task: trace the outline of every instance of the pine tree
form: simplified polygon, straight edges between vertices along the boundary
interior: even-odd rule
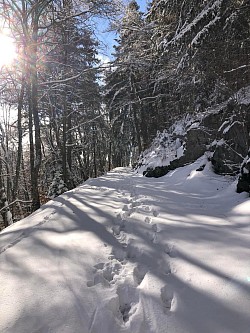
[[[143,117],[143,103],[141,99],[146,96],[147,82],[147,74],[149,63],[145,57],[147,44],[146,31],[144,28],[144,20],[142,15],[139,11],[139,7],[136,1],[131,1],[127,7],[126,11],[121,23],[118,28],[119,38],[117,39],[118,45],[115,47],[116,51],[114,64],[115,68],[109,71],[106,76],[106,99],[111,126],[112,156],[112,162],[113,166],[122,165],[127,165],[130,161],[131,150],[135,152],[135,155],[141,152],[146,146],[148,142],[148,135],[145,135],[147,126],[146,117]]]
[[[249,41],[246,37],[249,33],[249,6],[246,1],[225,1],[221,0],[213,1],[182,1],[162,0],[152,2],[147,18],[153,26],[153,36],[156,41],[156,47],[154,51],[158,56],[158,65],[155,69],[154,79],[158,93],[164,92],[162,97],[163,105],[174,118],[180,114],[189,112],[202,111],[208,106],[222,101],[229,97],[232,93],[245,85],[249,77],[249,70],[246,58],[249,54]],[[229,68],[233,69],[232,73]]]
[[[56,171],[52,182],[50,186],[49,187],[48,192],[48,196],[51,200],[52,199],[64,193],[64,192],[68,191],[68,189],[62,178],[62,174],[58,171]]]

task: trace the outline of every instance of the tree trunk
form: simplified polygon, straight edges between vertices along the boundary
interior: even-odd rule
[[[37,50],[38,30],[38,26],[37,17],[34,13],[33,22],[33,30],[32,39],[29,52],[30,60],[30,83],[29,106],[29,126],[30,148],[30,156],[31,178],[31,185],[32,207],[32,212],[41,207],[40,206],[40,201],[38,184],[38,180],[41,163],[42,156],[41,149],[40,124],[38,110],[38,88],[37,65]],[[35,145],[33,139],[33,123],[34,125],[34,131]]]
[[[18,100],[18,108],[17,106],[18,112],[17,126],[18,128],[18,148],[16,165],[16,169],[15,173],[13,189],[12,194],[13,200],[15,200],[17,195],[19,179],[21,167],[22,153],[22,137],[23,133],[22,128],[22,122],[21,124],[22,118],[22,113],[24,94],[24,76],[22,79],[21,88]]]
[[[63,180],[66,185],[68,182],[67,163],[67,151],[66,147],[67,141],[67,132],[66,134],[67,128],[67,109],[66,96],[65,96],[63,116],[63,125],[62,144],[62,162],[63,176]]]

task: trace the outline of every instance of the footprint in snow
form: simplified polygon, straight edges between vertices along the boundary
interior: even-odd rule
[[[135,211],[136,210],[135,207],[133,207],[132,203],[128,204],[127,204],[123,206],[122,210],[125,217],[125,218],[131,216],[131,213],[132,215]]]
[[[158,235],[157,235],[159,231],[158,225],[157,224],[153,224],[151,228],[152,231],[147,232],[147,234],[149,238],[149,240],[155,244],[158,244]]]
[[[158,259],[157,262],[157,266],[159,269],[160,273],[166,276],[170,275],[172,273],[171,264],[167,259],[166,261],[166,257],[164,258]]]
[[[139,292],[136,287],[134,287],[128,284],[123,284],[125,285],[119,285],[117,289],[117,293],[119,301],[119,310],[123,322],[126,323],[130,320],[131,316],[135,313],[137,309],[137,305],[139,301]]]
[[[155,210],[153,210],[152,213],[154,217],[158,217],[159,216],[159,212]]]
[[[149,224],[152,223],[152,218],[147,216],[148,217],[145,217],[144,221]]]
[[[134,282],[138,287],[141,284],[144,278],[148,271],[147,267],[141,264],[137,264],[139,265],[136,265],[133,271],[133,276]]]
[[[175,258],[176,256],[176,252],[174,248],[174,245],[168,244],[167,243],[166,249],[165,247],[164,252],[171,258]]]
[[[166,275],[170,275],[172,272],[171,267],[169,263],[165,264],[163,264],[162,267],[162,274]]]
[[[161,299],[163,304],[164,312],[165,314],[169,313],[169,310],[170,312],[172,307],[174,295],[173,291],[169,285],[165,285],[165,286],[161,288]]]
[[[157,224],[153,224],[152,226],[152,230],[157,233],[159,232],[159,228]]]
[[[115,276],[115,275],[119,275],[120,272],[122,268],[122,265],[118,262],[108,262],[110,263],[106,263],[103,268],[102,271],[103,276],[107,281],[112,282]]]
[[[111,227],[112,231],[112,232],[114,236],[119,236],[122,228],[121,227],[120,225],[115,225]]]
[[[145,212],[151,212],[151,207],[149,206],[145,206],[143,207]]]
[[[114,281],[115,276],[118,276],[122,268],[122,265],[117,261],[110,261],[112,262],[104,263],[99,263],[94,266],[94,277],[93,281],[88,281],[87,284],[88,287],[91,287],[99,283],[107,287],[109,287]]]
[[[119,242],[122,246],[126,246],[127,244],[127,237],[123,230],[125,230],[123,229],[125,228],[120,225],[114,225],[111,229],[114,236]]]
[[[136,243],[134,239],[130,239],[130,240],[127,246],[127,253],[126,255],[127,259],[133,260],[140,256],[142,251],[141,250]]]
[[[147,233],[148,237],[151,242],[155,244],[158,244],[158,237],[157,232],[154,232],[150,231],[148,232]]]
[[[129,320],[129,315],[130,317],[129,313],[131,309],[131,305],[126,303],[124,304],[119,306],[119,310],[122,316],[123,321],[126,322]]]
[[[114,224],[119,226],[121,230],[124,230],[125,226],[126,219],[125,218],[123,214],[124,213],[119,213],[113,223],[114,223]]]

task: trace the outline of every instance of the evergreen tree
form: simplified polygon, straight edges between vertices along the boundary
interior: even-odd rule
[[[68,189],[65,184],[62,178],[62,174],[58,171],[56,171],[52,182],[48,190],[48,196],[51,200],[52,199],[62,194],[68,190]]]
[[[141,12],[139,12],[139,7],[136,1],[131,1],[127,7],[125,14],[118,28],[119,39],[117,39],[118,45],[115,47],[116,51],[114,64],[114,68],[107,73],[106,78],[106,101],[111,125],[112,159],[113,166],[122,165],[126,165],[130,162],[131,152],[139,153],[148,145],[147,124],[146,119],[143,115],[143,103],[142,99],[147,96],[148,82],[147,72],[149,72],[149,62],[146,58],[147,38],[146,39],[147,32],[144,28],[144,20]]]
[[[235,91],[244,86],[249,78],[249,70],[246,57],[249,56],[249,39],[245,36],[249,35],[249,6],[246,1],[225,1],[221,0],[213,1],[180,1],[163,0],[159,1],[153,1],[148,14],[148,20],[155,25],[153,35],[156,41],[159,58],[159,70],[165,74],[160,86],[170,87],[169,100],[167,107],[174,114],[203,110],[208,106],[226,99]],[[235,68],[240,75],[235,78]],[[157,69],[155,76],[160,76]],[[170,107],[177,104],[177,108]],[[234,73],[230,72],[231,67]]]

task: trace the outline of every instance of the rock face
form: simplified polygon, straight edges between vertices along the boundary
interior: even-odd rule
[[[239,193],[244,192],[244,191],[249,193],[250,195],[250,149],[248,153],[248,154],[242,165],[238,183],[237,186],[237,192]]]
[[[211,160],[216,173],[224,175],[235,175],[239,173],[244,159],[248,152],[250,145],[250,97],[249,100],[244,99],[244,103],[239,100],[237,102],[232,99],[218,107],[217,110],[209,110],[200,122],[198,127],[188,129],[185,138],[185,152],[183,156],[170,162],[168,166],[160,166],[153,168],[148,168],[143,174],[148,177],[160,177],[166,174],[171,170],[189,163],[193,162],[207,151],[211,151]],[[250,184],[249,180],[250,174],[243,172],[241,178],[242,182]],[[239,185],[239,192],[241,188],[247,188],[247,185]],[[249,171],[249,161],[244,168]]]
[[[239,118],[234,115],[229,116],[225,122],[221,126],[218,132],[218,136],[220,139],[217,143],[214,148],[214,153],[212,158],[212,162],[214,167],[215,172],[219,174],[225,174],[234,175],[239,173],[241,165],[244,159],[247,154],[249,146],[249,137],[250,123],[247,117],[250,111],[244,107],[237,106],[234,110],[240,114]]]
[[[185,154],[179,158],[177,158],[170,162],[170,164],[166,166],[161,166],[153,168],[148,168],[143,174],[147,177],[153,177],[157,178],[163,176],[172,170],[190,163],[194,161],[205,153],[208,142],[209,142],[210,134],[205,131],[201,128],[196,128],[194,129],[190,129],[187,133],[185,140]]]

